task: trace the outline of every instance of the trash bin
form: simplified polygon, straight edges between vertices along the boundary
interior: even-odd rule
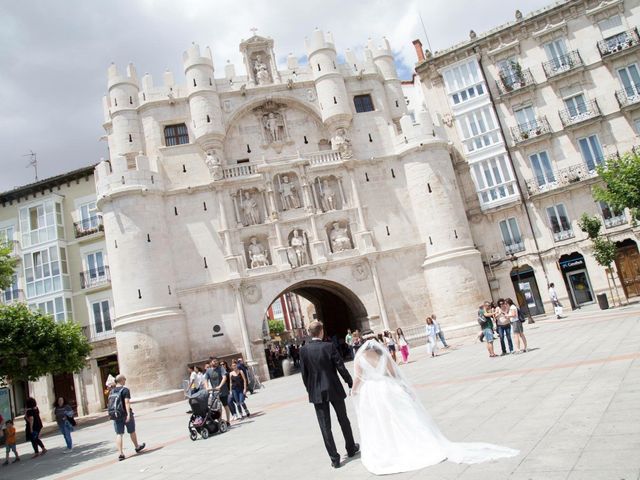
[[[597,299],[600,309],[603,310],[609,309],[609,305],[608,300],[606,293],[602,293],[597,295]]]

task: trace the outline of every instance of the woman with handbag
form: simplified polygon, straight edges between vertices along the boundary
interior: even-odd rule
[[[71,433],[76,423],[74,417],[74,410],[63,397],[59,397],[55,407],[54,413],[59,429],[63,436],[67,447],[62,453],[67,453],[72,451],[72,442]]]
[[[25,429],[25,433],[28,441],[30,441],[34,450],[34,454],[31,458],[35,458],[46,453],[47,451],[40,438],[40,433],[43,427],[43,426],[36,400],[32,397],[28,397],[25,402],[25,406],[26,408],[24,416],[26,424]]]
[[[508,317],[509,317],[516,342],[516,347],[519,351],[519,353],[523,353],[527,352],[527,342],[526,338],[524,334],[523,325],[523,318],[521,315],[520,309],[516,306],[511,298],[507,298],[505,301],[508,306]],[[520,350],[520,342],[522,339],[523,348],[524,349]]]

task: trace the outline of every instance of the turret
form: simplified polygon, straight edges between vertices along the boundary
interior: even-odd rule
[[[204,56],[202,56],[198,45],[193,43],[183,55],[183,62],[187,85],[187,92],[192,121],[192,126],[196,140],[204,150],[215,149],[219,148],[224,136],[224,132],[220,102],[216,89],[212,57],[210,49],[206,47]]]
[[[109,147],[111,155],[122,155],[133,154],[144,150],[144,141],[137,109],[139,100],[139,87],[135,67],[130,63],[127,67],[125,76],[120,75],[115,64],[111,64],[108,70],[108,95],[106,103],[112,128],[108,138]]]
[[[407,109],[402,88],[401,83],[398,77],[392,52],[389,41],[383,36],[383,45],[376,48],[374,48],[371,38],[368,43],[368,48],[372,55],[373,60],[380,74],[383,78],[390,114],[393,120],[397,120],[407,113]]]
[[[309,67],[312,71],[324,124],[333,132],[339,128],[348,128],[352,118],[352,111],[343,76],[338,70],[336,50],[330,33],[325,34],[320,30],[316,29],[310,39],[306,40],[306,45],[309,63]]]

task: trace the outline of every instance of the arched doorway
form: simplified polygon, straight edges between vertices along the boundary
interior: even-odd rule
[[[291,348],[296,349],[308,340],[307,327],[314,319],[323,322],[325,329],[325,338],[333,342],[344,357],[348,352],[344,340],[348,329],[355,331],[369,328],[369,321],[366,309],[361,300],[348,288],[338,283],[326,280],[305,280],[289,287],[280,293],[270,304],[265,315],[263,330],[266,358],[271,378],[279,377],[286,373],[282,367],[282,361],[291,357]],[[269,332],[269,324],[272,328]]]
[[[595,298],[583,255],[577,252],[573,252],[569,255],[564,255],[560,257],[559,264],[572,306],[574,308],[578,308],[584,305],[594,303]]]
[[[533,268],[526,264],[519,267],[513,268],[510,274],[516,295],[517,300],[517,304],[531,315],[538,315],[544,313],[544,308],[540,293]]]
[[[615,262],[619,277],[626,297],[640,296],[640,255],[636,242],[630,239],[615,243],[617,248]]]

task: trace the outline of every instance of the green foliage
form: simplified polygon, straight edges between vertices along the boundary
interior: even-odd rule
[[[602,224],[598,218],[594,216],[590,216],[586,213],[583,213],[578,223],[579,228],[588,235],[589,239],[594,240],[598,238]]]
[[[11,256],[13,249],[12,245],[8,244],[4,244],[0,242],[0,291],[8,288],[13,284],[13,279],[12,279],[17,261],[17,259]]]
[[[611,241],[607,238],[602,237],[598,237],[593,240],[593,254],[595,259],[598,264],[606,268],[610,268],[615,259],[617,250],[615,243]]]
[[[625,208],[630,208],[637,214],[638,209],[640,209],[640,156],[632,152],[618,157],[609,158],[604,164],[597,167],[598,173],[604,182],[606,187],[596,186],[594,189],[594,197],[598,200],[605,202],[615,209],[621,211]]]
[[[269,330],[270,334],[274,335],[278,335],[284,332],[285,330],[285,326],[283,321],[275,320],[269,320],[268,323]]]
[[[24,304],[0,305],[0,379],[23,380],[33,381],[47,374],[69,373],[79,371],[84,367],[91,348],[79,325],[73,322],[55,322],[52,317],[30,309]]]

